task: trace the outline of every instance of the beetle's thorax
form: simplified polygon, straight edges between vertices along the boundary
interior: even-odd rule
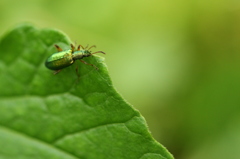
[[[73,60],[81,59],[85,57],[91,56],[91,53],[87,50],[79,50],[81,51],[76,51],[72,53],[72,56]]]

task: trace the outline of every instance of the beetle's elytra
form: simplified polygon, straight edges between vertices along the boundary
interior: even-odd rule
[[[45,65],[47,68],[55,71],[54,74],[55,74],[59,73],[62,69],[67,67],[71,65],[77,60],[78,60],[85,64],[90,65],[98,69],[95,65],[91,64],[89,64],[86,62],[82,60],[84,57],[88,57],[94,55],[92,54],[101,53],[105,54],[105,53],[101,51],[96,51],[98,52],[91,53],[90,49],[97,46],[94,45],[88,48],[88,46],[84,47],[82,45],[78,45],[77,49],[75,51],[75,47],[71,44],[71,49],[63,51],[58,45],[55,45],[56,48],[58,52],[53,54],[49,57],[47,59],[45,62]],[[78,68],[76,68],[76,72],[78,72]]]

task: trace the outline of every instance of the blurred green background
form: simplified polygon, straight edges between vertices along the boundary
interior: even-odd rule
[[[83,45],[90,44],[97,44],[97,49],[106,52],[106,61],[114,85],[127,101],[137,108],[146,119],[154,138],[165,146],[177,159],[210,159],[214,158],[223,159],[240,159],[240,31],[240,1],[234,0],[202,1],[176,0],[169,1],[159,0],[114,0],[74,0],[70,1],[26,0],[15,1],[11,0],[0,0],[0,36],[21,22],[29,22],[40,28],[55,28],[63,31],[74,41]]]

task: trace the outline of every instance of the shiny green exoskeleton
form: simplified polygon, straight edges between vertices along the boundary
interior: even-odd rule
[[[75,51],[75,47],[71,44],[71,49],[63,51],[58,45],[55,45],[55,46],[58,51],[58,52],[53,54],[49,57],[47,59],[45,63],[45,66],[50,69],[53,70],[55,70],[54,74],[56,74],[60,72],[61,70],[62,69],[67,67],[73,64],[76,60],[80,60],[81,62],[85,64],[90,65],[98,69],[95,65],[89,64],[81,59],[85,58],[83,57],[87,57],[91,56],[96,53],[101,53],[105,54],[105,53],[101,51],[96,51],[98,52],[91,53],[90,49],[97,46],[94,45],[88,48],[86,46],[85,49],[82,45],[78,45],[78,47]],[[78,68],[76,68],[76,72],[78,73]]]

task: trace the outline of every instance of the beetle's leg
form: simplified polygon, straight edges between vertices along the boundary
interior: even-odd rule
[[[78,45],[77,51],[80,51],[80,45]]]
[[[78,52],[82,47],[82,49],[86,49],[81,45],[79,45],[79,49]]]
[[[80,75],[78,71],[78,66],[76,66],[76,70],[77,78],[76,83],[78,83],[80,78]]]
[[[55,75],[61,71],[62,70],[57,70],[52,73]]]
[[[71,47],[73,53],[75,50],[75,48],[73,44],[71,44]]]
[[[55,44],[54,46],[55,46],[58,52],[64,51],[59,47],[59,46]]]
[[[96,47],[96,45],[93,45],[87,49],[89,50],[94,47],[95,49]]]
[[[79,80],[80,75],[78,71],[78,66],[76,66],[76,73],[78,77]]]
[[[94,67],[98,70],[99,68],[92,64],[90,64],[82,60],[80,60],[81,62],[87,65],[90,65]]]

